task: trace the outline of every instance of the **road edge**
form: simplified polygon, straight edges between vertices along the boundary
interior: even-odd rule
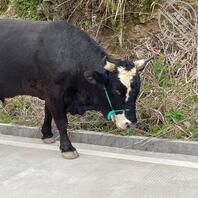
[[[193,155],[198,156],[198,142],[192,141],[177,140],[165,139],[149,137],[131,136],[129,137],[116,135],[90,131],[79,130],[77,131],[70,131],[69,136],[72,142],[90,144],[113,147],[138,150],[147,151],[166,153],[173,153],[178,154]],[[34,138],[41,138],[40,128],[36,127],[31,127],[18,125],[6,124],[0,124],[0,134]],[[55,138],[58,139],[58,134],[55,130]]]

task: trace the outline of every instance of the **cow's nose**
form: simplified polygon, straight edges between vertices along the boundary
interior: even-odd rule
[[[129,128],[130,127],[130,123],[128,122],[126,122],[125,125],[126,128]]]

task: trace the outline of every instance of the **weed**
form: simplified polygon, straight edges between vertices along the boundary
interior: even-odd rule
[[[194,134],[198,133],[198,122],[197,124],[193,124],[193,125],[189,127],[188,131],[191,133],[195,133]]]
[[[0,13],[6,10],[8,6],[9,1],[7,0],[0,0]]]
[[[168,41],[164,40],[160,33],[145,39],[137,39],[129,44],[131,42],[128,34],[135,24],[144,23],[148,20],[151,12],[151,4],[158,1],[146,0],[117,0],[84,1],[72,0],[54,0],[52,3],[57,2],[57,12],[59,19],[63,19],[86,30],[96,26],[96,33],[100,30],[106,39],[106,35],[111,39],[107,43],[115,47],[111,49],[114,54],[119,53],[125,54],[127,49],[130,55],[133,54],[143,58],[149,56],[151,52],[157,55],[158,58],[153,62],[152,67],[150,63],[141,74],[142,83],[141,92],[137,102],[137,113],[138,121],[137,128],[133,132],[134,135],[142,135],[169,138],[178,138],[198,140],[198,106],[197,81],[192,79],[195,69],[195,63],[196,57],[193,51],[187,52],[181,49]],[[0,122],[8,123],[9,122],[34,126],[41,126],[44,115],[43,110],[44,102],[31,97],[17,97],[13,99],[7,99],[5,108],[0,110]],[[84,129],[123,135],[128,135],[127,131],[120,130],[115,127],[113,123],[106,122],[105,118],[99,118],[98,113],[93,111],[89,111],[83,116],[76,116],[68,115],[69,125],[69,130]],[[30,18],[35,20],[40,19],[36,12],[37,6],[42,3],[42,0],[10,0],[12,7],[14,7],[17,17]],[[122,49],[118,48],[118,41],[123,44]],[[141,29],[137,34],[143,33]],[[100,45],[105,46],[105,41]],[[6,0],[0,0],[0,2],[6,2]],[[103,40],[102,35],[99,39]],[[170,31],[173,31],[170,25]],[[116,43],[113,41],[115,37]],[[134,33],[131,37],[135,36]]]
[[[153,64],[153,68],[155,75],[155,77],[159,85],[160,86],[165,87],[163,86],[168,86],[168,87],[172,85],[172,82],[170,78],[168,70],[166,65],[163,64],[161,59],[157,59]]]
[[[17,17],[23,18],[27,18],[35,20],[37,20],[42,19],[37,15],[37,11],[36,10],[38,5],[41,4],[42,0],[10,0],[11,7],[12,6],[15,10],[15,14],[16,12]]]
[[[173,75],[174,74],[180,69],[182,64],[180,60],[176,60],[174,64],[173,65],[173,73],[174,71]]]
[[[0,110],[0,122],[3,123],[9,123],[13,120],[12,119],[9,114],[5,111],[4,110]]]
[[[173,109],[169,109],[171,110],[167,112],[165,116],[166,120],[166,122],[170,124],[175,123],[175,124],[179,121],[183,120],[185,117],[185,116],[181,110],[175,108],[171,108]]]

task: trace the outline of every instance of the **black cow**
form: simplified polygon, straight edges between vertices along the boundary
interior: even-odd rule
[[[60,148],[65,158],[70,159],[78,157],[78,153],[71,143],[67,135],[67,119],[66,115],[68,112],[72,114],[82,114],[87,110],[92,110],[101,111],[105,117],[112,109],[119,110],[123,110],[116,113],[114,112],[111,117],[118,127],[124,129],[136,123],[135,103],[140,89],[140,79],[137,71],[144,66],[150,59],[136,61],[133,63],[112,58],[92,39],[84,32],[79,29],[61,21],[53,22],[35,22],[20,20],[0,20],[0,96],[1,100],[7,97],[13,97],[17,95],[29,95],[37,97],[45,101],[45,116],[44,123],[42,127],[43,141],[46,143],[53,143],[54,141],[51,129],[51,124],[52,118],[54,119],[60,134]],[[107,98],[109,96],[113,107],[110,106]]]

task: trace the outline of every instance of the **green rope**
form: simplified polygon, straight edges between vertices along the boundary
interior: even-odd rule
[[[111,120],[113,115],[116,115],[116,113],[128,111],[130,110],[128,109],[115,110],[114,111],[113,106],[112,104],[108,93],[106,87],[104,87],[104,91],[107,99],[110,107],[111,109],[112,110],[108,113],[107,118],[109,121]]]
[[[107,118],[109,121],[112,120],[112,116],[115,115],[117,114],[115,113],[129,111],[129,109],[114,110],[113,107],[113,105],[112,104],[108,93],[106,87],[104,87],[104,91],[110,107],[111,108],[111,112],[110,110],[107,116]],[[128,136],[132,136],[132,130],[130,129],[128,129]]]
[[[106,89],[106,87],[104,87],[105,94],[109,104],[111,108],[112,111],[113,109],[113,108],[110,98]]]

